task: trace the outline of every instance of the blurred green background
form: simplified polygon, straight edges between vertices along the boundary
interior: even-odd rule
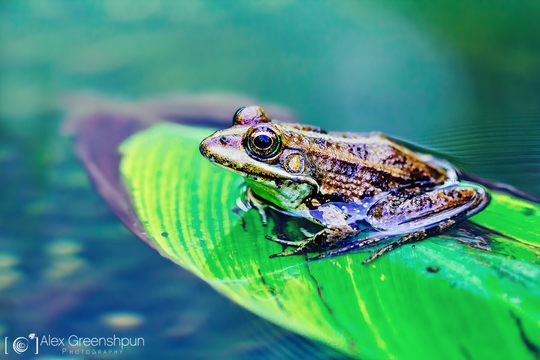
[[[227,358],[337,356],[331,351],[270,325],[223,299],[198,280],[157,255],[122,228],[91,187],[67,139],[60,131],[63,112],[58,105],[61,96],[88,91],[113,99],[136,99],[174,93],[238,93],[285,106],[293,110],[302,121],[341,131],[379,131],[447,153],[465,170],[480,176],[510,184],[537,196],[540,190],[540,1],[433,1],[429,2],[299,1],[105,1],[3,0],[0,6],[0,340],[32,333],[57,335],[107,336],[113,333],[146,338],[145,348],[114,355],[120,358],[158,356],[165,359],[181,355],[192,358],[221,357]]]

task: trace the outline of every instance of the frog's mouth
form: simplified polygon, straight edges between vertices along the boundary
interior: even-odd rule
[[[258,181],[266,183],[275,183],[279,185],[284,182],[291,183],[304,184],[308,185],[312,188],[318,190],[318,185],[316,181],[310,177],[302,175],[293,175],[284,170],[278,163],[267,163],[250,157],[246,152],[243,143],[243,135],[247,129],[237,129],[232,128],[221,130],[206,138],[200,144],[199,149],[202,155],[217,165],[239,174],[253,181]]]

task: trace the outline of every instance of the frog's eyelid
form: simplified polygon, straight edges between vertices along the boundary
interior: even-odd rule
[[[269,123],[271,120],[267,115],[262,107],[255,105],[245,106],[238,109],[233,116],[233,126],[238,125],[245,125],[265,123]]]

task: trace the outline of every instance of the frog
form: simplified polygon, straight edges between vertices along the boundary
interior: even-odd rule
[[[200,142],[200,153],[216,165],[243,176],[247,186],[246,197],[251,205],[260,210],[262,219],[266,222],[265,209],[273,209],[289,216],[305,219],[320,226],[321,230],[313,234],[301,227],[302,239],[290,239],[283,236],[266,236],[266,238],[282,245],[283,250],[270,257],[278,257],[316,253],[310,260],[336,256],[368,248],[376,249],[363,263],[367,263],[403,245],[441,234],[484,209],[490,201],[489,193],[482,185],[461,180],[457,169],[449,162],[428,152],[418,151],[405,143],[378,132],[359,133],[347,132],[330,132],[316,126],[278,121],[270,118],[261,106],[249,105],[238,109],[233,116],[232,126],[215,132]]]

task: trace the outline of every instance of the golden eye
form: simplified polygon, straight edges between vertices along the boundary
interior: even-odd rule
[[[266,126],[260,126],[253,129],[247,133],[247,150],[249,155],[260,160],[267,160],[277,155],[281,149],[281,137],[272,129]]]

